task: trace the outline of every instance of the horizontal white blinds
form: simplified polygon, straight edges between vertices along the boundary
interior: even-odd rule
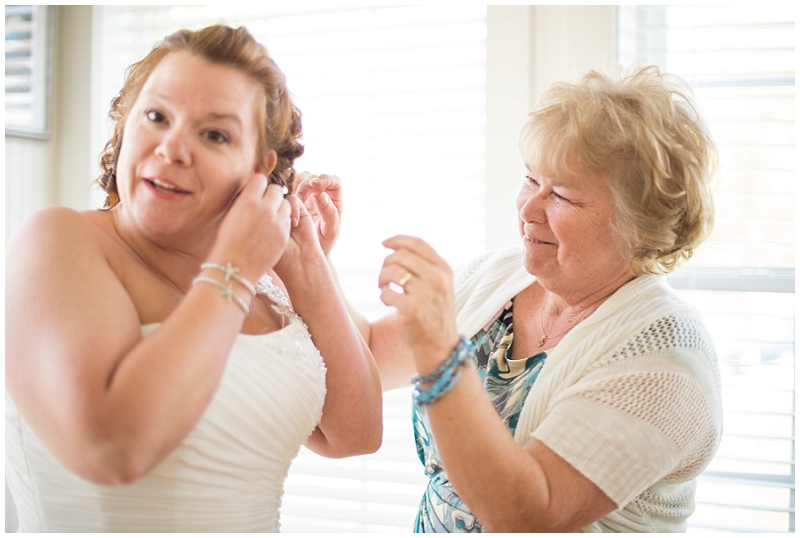
[[[47,121],[47,114],[50,68],[50,51],[48,42],[51,38],[50,31],[50,9],[46,6],[22,5],[5,5],[5,43],[4,50],[5,72],[5,124],[7,133],[26,136],[46,137],[48,128]]]
[[[5,115],[6,119],[24,118],[32,114],[33,100],[33,83],[34,33],[33,18],[34,6],[5,6]]]
[[[410,389],[397,389],[384,394],[384,444],[376,454],[339,460],[324,459],[303,448],[293,466],[287,479],[281,526],[282,532],[411,532],[426,480],[414,445],[411,421]]]
[[[719,147],[719,167],[715,185],[716,225],[711,239],[701,247],[688,265],[671,280],[701,312],[712,335],[721,362],[723,389],[724,437],[716,458],[698,484],[697,510],[690,520],[690,530],[794,531],[795,527],[795,298],[794,294],[796,157],[795,152],[795,9],[789,6],[626,6],[620,8],[620,55],[623,63],[655,64],[690,81]]]
[[[297,169],[336,174],[344,180],[346,205],[342,234],[333,255],[352,300],[373,314],[382,311],[377,292],[377,272],[387,252],[379,243],[398,233],[423,236],[450,262],[457,266],[484,249],[485,103],[485,6],[444,7],[420,6],[296,8],[288,5],[226,12],[218,6],[188,7],[164,6],[103,6],[102,11],[102,102],[108,103],[120,88],[125,67],[148,52],[154,43],[181,26],[198,27],[214,21],[245,25],[269,50],[287,76],[289,86],[303,113],[305,155],[297,161]]]
[[[678,74],[690,82],[709,122],[719,150],[719,171],[717,175],[715,199],[717,214],[715,231],[710,241],[701,248],[692,262],[694,266],[755,267],[794,267],[795,123],[795,31],[794,10],[789,6],[687,6],[622,6],[620,57],[623,63],[657,63],[667,72]]]

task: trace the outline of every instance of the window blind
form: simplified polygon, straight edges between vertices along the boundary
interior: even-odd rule
[[[19,116],[25,117],[31,114],[33,102],[32,95],[33,27],[33,6],[5,6],[5,113],[7,118]]]
[[[271,4],[264,6],[104,6],[100,8],[99,85],[102,103],[109,103],[121,86],[125,68],[145,55],[159,39],[180,27],[198,27],[215,22],[245,25],[269,51],[288,78],[287,82],[303,115],[305,155],[297,161],[296,169],[337,174],[343,181],[345,206],[342,233],[332,255],[349,300],[371,319],[387,311],[379,301],[377,275],[386,252],[380,241],[399,233],[423,236],[455,267],[484,250],[484,231],[486,6],[346,6]],[[384,394],[384,446],[374,455],[337,460],[325,459],[302,448],[287,477],[282,516],[283,532],[410,532],[425,482],[421,463],[417,460],[410,417],[410,389],[400,389]],[[96,129],[107,138],[110,126],[98,122]]]
[[[5,5],[5,121],[7,134],[47,138],[47,105],[50,70],[49,65],[50,14],[48,6],[20,5]]]
[[[795,10],[789,6],[685,6],[620,6],[619,28],[621,64],[658,64],[664,71],[682,76],[690,83],[718,144],[719,166],[715,181],[716,226],[712,236],[686,267],[670,278],[673,285],[700,310],[712,335],[720,361],[723,387],[724,435],[718,454],[699,481],[696,513],[689,519],[690,531],[715,530],[744,531],[795,531],[795,316],[794,312],[795,208]]]

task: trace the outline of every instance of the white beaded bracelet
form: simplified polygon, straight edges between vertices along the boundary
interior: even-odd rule
[[[216,269],[222,271],[224,274],[224,281],[228,282],[232,279],[238,282],[247,288],[253,298],[256,294],[256,288],[246,279],[235,274],[241,269],[233,267],[229,261],[225,266],[213,263],[205,263],[201,265],[201,269]]]
[[[227,298],[228,302],[235,301],[242,309],[247,316],[249,313],[249,307],[242,298],[233,293],[232,286],[230,282],[226,284],[205,276],[199,276],[193,280],[192,285],[199,283],[206,283],[211,284],[220,289],[220,295]]]

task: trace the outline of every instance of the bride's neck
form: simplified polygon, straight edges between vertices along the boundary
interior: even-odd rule
[[[110,209],[114,230],[119,238],[130,250],[138,258],[155,273],[183,293],[187,292],[191,285],[192,280],[197,276],[201,264],[206,262],[213,246],[213,234],[198,234],[198,238],[172,236],[163,238],[157,238],[149,237],[135,226],[128,222],[118,208]]]

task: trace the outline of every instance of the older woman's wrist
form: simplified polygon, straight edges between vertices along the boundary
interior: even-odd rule
[[[452,334],[438,339],[434,342],[418,343],[412,346],[417,373],[415,377],[424,378],[431,374],[445,362],[449,358],[461,341],[461,337],[456,331]]]
[[[474,346],[465,336],[461,335],[449,356],[437,366],[435,370],[423,376],[414,375],[411,380],[414,385],[412,396],[415,403],[421,406],[429,406],[453,390],[460,380],[463,369],[473,361]]]

